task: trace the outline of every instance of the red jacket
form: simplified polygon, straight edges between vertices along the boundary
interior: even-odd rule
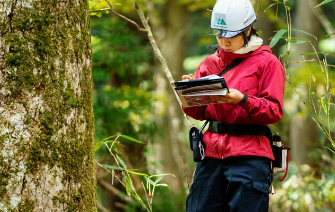
[[[229,123],[266,125],[275,123],[280,120],[283,114],[283,98],[285,82],[285,76],[283,68],[279,60],[272,54],[271,49],[267,46],[263,46],[255,51],[247,54],[236,54],[229,52],[225,52],[220,48],[213,54],[207,57],[198,67],[195,74],[195,78],[199,78],[205,76],[213,74],[218,74],[229,64],[235,59],[241,57],[245,58],[240,64],[223,75],[229,88],[233,88],[238,90],[243,93],[247,93],[248,97],[247,101],[241,106],[237,104],[216,104],[208,105],[205,112],[203,106],[183,108],[184,112],[189,116],[198,120],[214,120]],[[203,136],[203,140],[205,148],[205,156],[208,157],[222,159],[228,157],[249,155],[254,156],[260,156],[274,159],[269,141],[265,136],[247,135],[239,135],[217,134],[206,131]]]

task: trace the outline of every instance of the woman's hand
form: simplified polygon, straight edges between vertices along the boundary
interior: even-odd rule
[[[183,75],[182,77],[182,81],[190,80],[190,79],[194,80],[196,78],[192,75],[194,74],[191,74],[187,75]]]
[[[224,96],[211,96],[211,98],[217,101],[218,101],[230,104],[237,104],[241,102],[244,96],[241,92],[235,89],[229,89],[230,92],[228,93]]]

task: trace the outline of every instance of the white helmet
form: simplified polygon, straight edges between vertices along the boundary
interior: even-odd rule
[[[211,21],[211,28],[218,31],[215,34],[221,37],[232,37],[237,35],[242,32],[256,21],[256,16],[252,5],[249,0],[217,0],[216,4],[215,4],[212,12]]]

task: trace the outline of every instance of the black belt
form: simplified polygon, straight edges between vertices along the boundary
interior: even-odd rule
[[[269,132],[270,129],[266,126],[257,125],[245,124],[235,124],[225,123],[218,121],[210,121],[210,122],[208,130],[213,133],[217,133],[222,134],[226,133],[230,134],[241,135],[262,135],[266,136],[271,135],[271,131]]]

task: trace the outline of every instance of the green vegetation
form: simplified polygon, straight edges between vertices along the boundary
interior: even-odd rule
[[[311,32],[299,29],[292,29],[292,24],[298,18],[294,16],[300,6],[298,1],[286,0],[282,1],[276,0],[271,3],[257,2],[258,16],[263,16],[270,21],[271,27],[261,29],[264,36],[270,30],[271,43],[268,38],[264,37],[264,43],[269,43],[274,53],[284,64],[286,73],[285,108],[283,120],[270,127],[281,134],[284,142],[289,146],[296,142],[302,144],[306,141],[291,141],[291,135],[295,117],[299,117],[305,120],[313,119],[317,133],[317,140],[313,140],[309,149],[302,153],[308,160],[308,164],[299,164],[296,159],[291,159],[289,173],[284,182],[279,182],[277,176],[274,185],[277,192],[271,199],[271,211],[334,211],[334,205],[334,153],[334,143],[333,139],[335,126],[334,117],[334,101],[335,89],[332,81],[335,77],[334,66],[335,56],[325,48],[317,45],[333,39],[322,30],[321,34],[315,35]],[[163,136],[167,123],[172,121],[167,118],[165,125],[159,125],[153,111],[153,103],[162,103],[168,105],[169,101],[162,96],[157,96],[153,82],[158,70],[157,65],[153,57],[152,50],[145,33],[137,31],[134,26],[115,15],[97,10],[110,7],[105,1],[92,1],[94,10],[92,22],[93,77],[95,89],[94,96],[94,104],[96,133],[95,137],[97,141],[119,132],[123,135],[138,138],[146,144],[160,142],[153,139],[155,135]],[[130,174],[134,166],[137,173],[149,173],[151,169],[164,165],[164,161],[154,161],[157,163],[148,163],[148,159],[155,150],[146,145],[133,144],[125,139],[113,148],[113,155],[118,154],[122,159],[122,163],[115,155],[116,161],[110,159],[111,153],[104,148],[97,148],[96,159],[100,164],[106,164],[110,166],[102,166],[104,170],[108,167],[116,171],[111,173],[125,178],[120,178],[121,183],[114,182],[115,187],[122,193],[126,195],[130,187],[126,186],[128,178],[140,178],[145,182],[149,181],[142,175],[135,177]],[[188,11],[188,24],[183,29],[188,39],[186,43],[179,44],[187,46],[187,54],[188,58],[184,58],[184,67],[187,73],[193,73],[201,58],[213,52],[207,45],[215,44],[215,39],[206,34],[210,16],[206,9],[211,7],[215,1],[207,2],[182,0],[178,2],[182,5],[187,5]],[[152,211],[183,211],[185,204],[185,195],[160,187],[155,193],[155,197],[152,206]],[[102,186],[98,186],[98,203],[104,205],[109,205],[111,199],[126,206],[124,211],[147,211],[150,206],[143,206],[142,202],[128,202],[121,198],[115,197]],[[150,8],[143,7],[149,20],[155,19],[159,26],[167,27],[167,17],[161,17],[160,12],[166,12],[162,6],[169,1],[152,1],[156,13],[150,13]],[[118,2],[111,0],[112,8],[140,24],[130,1]],[[316,51],[297,53],[303,44],[309,44]],[[333,24],[334,8],[322,8]],[[146,193],[141,193],[142,187],[133,186],[130,190],[134,189],[140,197],[145,199]],[[110,177],[102,176],[98,167],[98,176],[109,182],[113,182]],[[194,166],[193,162],[186,157],[187,170]],[[332,1],[323,1],[318,7],[322,6]],[[187,143],[187,132],[183,132],[185,136],[185,142],[181,146]],[[135,193],[129,193],[136,200]],[[171,52],[166,58],[173,57]],[[128,168],[122,166],[123,161]],[[181,160],[179,166],[184,166]],[[153,34],[157,37],[162,34]]]

